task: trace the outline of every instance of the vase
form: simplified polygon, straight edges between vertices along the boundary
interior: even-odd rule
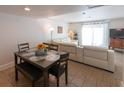
[[[38,56],[43,56],[47,55],[47,50],[45,49],[39,49],[35,51],[35,55]]]

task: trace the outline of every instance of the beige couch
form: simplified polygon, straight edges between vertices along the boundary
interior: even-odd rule
[[[90,46],[84,46],[83,51],[84,49],[83,56],[83,63],[95,66],[101,68],[114,72],[114,51],[113,50],[109,50],[105,48],[96,47]]]
[[[85,46],[81,47],[69,45],[65,44],[67,45],[60,43],[62,44],[58,44],[59,46],[59,51],[65,51],[70,53],[70,59],[76,61],[90,65],[104,69],[110,71],[114,72],[114,64],[115,66],[114,61],[114,52],[115,51],[104,48],[97,47],[91,46]]]

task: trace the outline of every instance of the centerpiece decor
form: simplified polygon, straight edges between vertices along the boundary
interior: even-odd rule
[[[35,55],[38,56],[43,56],[47,55],[47,46],[41,43],[36,46],[37,50],[35,51]]]

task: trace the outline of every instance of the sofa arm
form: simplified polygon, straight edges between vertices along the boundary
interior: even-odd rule
[[[114,72],[115,68],[115,55],[113,50],[108,50],[108,64],[111,71]]]

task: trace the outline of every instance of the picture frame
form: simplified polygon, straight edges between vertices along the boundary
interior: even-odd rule
[[[56,33],[61,34],[63,33],[63,27],[62,26],[58,26],[58,32]]]

